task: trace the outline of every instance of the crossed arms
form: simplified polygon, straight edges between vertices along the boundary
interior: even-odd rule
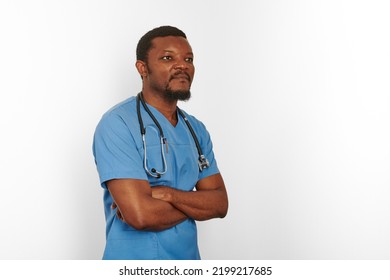
[[[110,192],[121,217],[125,222],[136,229],[141,230],[160,231],[171,227],[189,218],[196,220],[206,220],[214,218],[222,218],[227,214],[228,204],[228,200],[225,186],[221,174],[215,174],[199,181],[196,185],[196,191],[186,192],[164,186],[158,186],[151,188],[147,180],[125,179],[116,179],[108,181],[107,185]]]

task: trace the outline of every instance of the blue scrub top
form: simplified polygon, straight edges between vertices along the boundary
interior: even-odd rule
[[[106,186],[107,181],[113,179],[127,178],[148,180],[151,186],[163,185],[185,191],[192,191],[199,180],[219,172],[214,156],[210,137],[204,125],[194,117],[185,113],[197,136],[204,155],[210,161],[210,167],[200,172],[198,166],[198,153],[193,139],[183,119],[179,116],[177,125],[173,126],[159,111],[149,105],[147,105],[160,124],[168,143],[168,152],[164,149],[167,165],[167,172],[159,178],[155,178],[147,174],[143,165],[144,149],[136,109],[136,98],[132,97],[117,105],[104,114],[97,127],[94,136],[93,151],[101,183],[104,190],[104,202],[106,222],[106,244],[103,259],[200,259],[197,241],[197,231],[195,221],[190,218],[171,228],[159,232],[147,231],[139,231],[123,222],[116,217],[116,210],[110,209],[113,200]],[[141,105],[141,115],[146,129],[147,157],[149,171],[153,167],[159,171],[163,170],[160,139],[158,128]]]

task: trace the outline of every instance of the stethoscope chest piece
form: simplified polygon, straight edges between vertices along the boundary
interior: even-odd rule
[[[204,155],[200,155],[198,160],[198,164],[200,171],[202,171],[210,166],[209,162],[205,156]]]

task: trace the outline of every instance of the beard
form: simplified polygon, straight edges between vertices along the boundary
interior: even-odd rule
[[[190,90],[172,90],[168,88],[165,90],[164,97],[167,99],[171,101],[187,101],[191,98],[191,94]]]
[[[166,98],[172,101],[186,101],[190,99],[191,95],[190,88],[189,88],[186,90],[172,90],[169,86],[169,84],[168,84],[165,89],[165,93],[163,94],[167,97]],[[178,71],[176,73],[172,75],[169,79],[169,82],[179,75],[184,75],[190,84],[191,84],[191,79],[189,75],[186,72]]]
[[[151,82],[151,87],[157,91],[155,92],[159,92],[159,95],[168,101],[188,101],[191,97],[191,93],[190,89],[184,90],[174,90],[170,88],[169,82],[175,78],[175,76],[182,74],[186,75],[188,81],[191,85],[191,77],[186,73],[181,71],[177,71],[176,73],[169,77],[169,81],[165,86],[165,87],[158,84],[154,82]],[[146,64],[149,74],[153,74],[148,64]]]

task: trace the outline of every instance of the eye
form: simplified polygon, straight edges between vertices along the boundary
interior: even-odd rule
[[[172,60],[172,57],[170,56],[164,56],[160,59],[165,60]]]
[[[192,63],[193,61],[193,57],[189,57],[184,60],[187,62]]]

